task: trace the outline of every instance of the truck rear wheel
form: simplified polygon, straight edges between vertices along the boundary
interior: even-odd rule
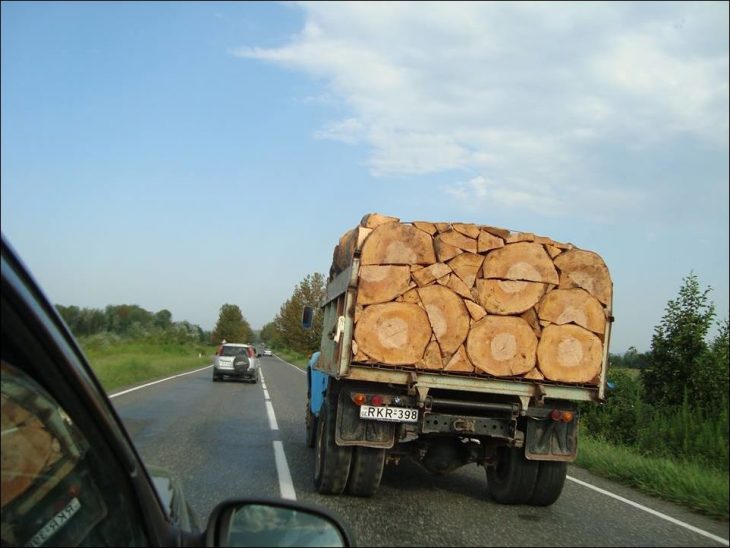
[[[338,446],[335,442],[336,414],[328,402],[324,402],[322,406],[317,426],[317,438],[314,477],[314,484],[319,494],[341,494],[345,489],[348,478],[352,455],[352,446]]]
[[[528,503],[537,506],[548,506],[554,503],[559,498],[564,486],[567,473],[567,463],[563,462],[545,461],[540,461],[538,474],[533,493]]]
[[[488,467],[486,471],[488,492],[493,500],[502,504],[527,504],[530,500],[538,478],[539,465],[538,461],[530,461],[526,459],[522,448],[500,447],[498,451],[498,464],[494,467]]]
[[[356,446],[353,450],[353,454],[349,477],[347,485],[347,492],[352,495],[357,496],[368,497],[374,495],[378,488],[380,483],[383,471],[385,459],[385,449]]]

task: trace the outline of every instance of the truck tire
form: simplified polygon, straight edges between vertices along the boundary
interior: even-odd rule
[[[493,500],[502,504],[525,504],[530,502],[537,479],[540,464],[536,461],[530,461],[525,458],[523,448],[499,447],[498,452],[498,462],[496,467],[488,467],[486,471],[488,492]]]
[[[346,486],[350,468],[352,453],[352,446],[338,446],[335,442],[336,412],[331,407],[329,402],[324,402],[321,409],[317,427],[317,437],[314,476],[314,484],[319,494],[341,494]]]
[[[310,448],[314,448],[317,440],[317,426],[318,421],[316,416],[311,411],[311,405],[309,395],[307,396],[306,403],[305,417],[306,433],[306,445]]]
[[[534,489],[531,497],[528,503],[537,506],[548,506],[554,503],[559,498],[564,486],[567,473],[567,463],[563,462],[545,461],[539,462],[539,469]]]
[[[379,486],[384,468],[385,456],[385,449],[356,446],[353,450],[352,460],[349,477],[346,489],[350,495],[365,497],[369,497],[375,494]]]

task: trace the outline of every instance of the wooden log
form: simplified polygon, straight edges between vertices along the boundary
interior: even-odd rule
[[[570,324],[564,325],[550,325],[544,328],[537,349],[538,366],[540,370],[547,379],[569,383],[586,383],[592,381],[600,372],[602,360],[603,346],[601,340],[593,333],[581,327]]]
[[[487,373],[497,376],[510,376],[521,375],[529,371],[535,366],[536,360],[537,337],[526,321],[518,317],[505,317],[488,315],[473,325],[469,333],[466,345],[467,355],[474,366]]]
[[[410,225],[398,223],[387,223],[379,226],[369,235],[362,246],[361,257],[361,264],[367,265],[372,264],[403,264],[407,265],[416,264],[430,265],[436,262],[433,240],[427,233]]]
[[[440,238],[436,237],[434,240],[434,246],[437,258],[439,262],[446,262],[458,255],[463,253],[463,250],[447,243],[443,242]]]
[[[364,265],[360,267],[357,298],[357,304],[365,305],[389,302],[408,290],[411,277],[409,266],[387,265]]]
[[[464,302],[469,312],[472,319],[476,321],[480,320],[487,315],[487,311],[483,307],[476,303],[472,301],[464,299]]]
[[[510,280],[517,280],[559,284],[559,278],[552,261],[542,245],[526,242],[507,244],[502,248],[489,252],[484,260],[483,273],[483,278],[494,278]]]
[[[458,232],[470,238],[475,239],[479,237],[480,233],[480,229],[477,225],[473,224],[459,223],[452,223],[452,228]]]
[[[512,233],[510,230],[496,227],[488,226],[480,226],[481,229],[490,233],[504,240],[509,237]]]
[[[373,229],[383,224],[388,223],[398,222],[401,220],[396,217],[382,215],[377,213],[366,214],[361,220],[360,225],[362,227]]]
[[[451,354],[456,351],[466,338],[469,331],[470,317],[462,299],[455,293],[446,287],[438,285],[418,288],[420,298],[426,310],[430,324],[443,354]]]
[[[546,245],[545,248],[550,257],[554,259],[556,257],[564,251],[554,245]]]
[[[417,271],[411,272],[411,277],[419,287],[423,287],[432,283],[436,280],[452,272],[451,268],[446,263],[435,263]]]
[[[535,333],[538,338],[541,336],[542,330],[537,313],[534,307],[527,310],[520,315],[528,323]]]
[[[493,249],[496,249],[504,247],[505,243],[503,239],[492,234],[485,230],[481,230],[478,237],[477,244],[477,249],[478,253],[484,253],[489,251]]]
[[[477,253],[477,239],[469,237],[455,230],[450,230],[441,233],[434,238],[434,239],[445,243],[471,253]]]
[[[476,285],[478,296],[478,302],[491,314],[507,315],[520,314],[533,307],[539,302],[546,290],[546,284],[534,282],[488,279],[478,279]]]
[[[541,320],[546,320],[558,325],[573,323],[601,335],[605,332],[606,318],[604,310],[599,301],[584,289],[578,288],[572,289],[557,289],[546,294],[539,306],[538,315]]]
[[[505,238],[505,243],[509,244],[513,243],[524,242],[534,242],[536,236],[532,233],[516,232],[511,232],[510,235]]]
[[[562,253],[553,260],[560,272],[559,289],[567,289],[579,287],[584,289],[596,297],[602,304],[607,305],[611,302],[612,294],[612,282],[607,268],[602,258],[594,252],[576,249],[572,249]]]
[[[427,222],[414,221],[416,222],[411,223],[417,228],[426,232],[433,237],[437,232],[436,226],[433,223]]]
[[[369,228],[357,227],[341,235],[339,242],[334,251],[332,264],[330,270],[330,279],[332,279],[338,274],[350,266],[356,250],[360,250],[366,239],[373,230]]]
[[[416,367],[431,370],[441,370],[443,366],[440,347],[436,341],[430,341],[428,344],[422,359],[417,362]]]
[[[438,223],[433,223],[439,233],[442,233],[451,230],[451,225],[450,223],[446,223],[436,222]]]
[[[452,274],[449,279],[446,285],[453,291],[458,294],[465,299],[469,300],[473,299],[471,292],[468,286],[456,275]]]
[[[476,278],[485,258],[481,255],[469,253],[462,253],[447,263],[453,271],[466,285],[470,289],[474,286]]]
[[[453,355],[445,367],[444,366],[444,371],[452,371],[468,373],[474,373],[475,368],[469,359],[466,351],[464,345],[461,345],[457,351]]]
[[[365,307],[355,327],[354,336],[360,350],[380,363],[392,365],[413,365],[421,359],[432,334],[431,325],[425,310],[415,304],[392,302],[391,303],[377,304]]]
[[[544,380],[545,378],[544,376],[537,367],[535,367],[522,376],[525,377],[523,378],[538,380]]]

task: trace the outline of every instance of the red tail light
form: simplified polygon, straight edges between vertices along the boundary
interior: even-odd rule
[[[553,409],[550,414],[550,418],[554,421],[560,421],[562,417],[562,415],[561,411],[557,409]]]
[[[371,404],[374,406],[379,406],[383,405],[383,397],[380,395],[373,395],[371,399]]]

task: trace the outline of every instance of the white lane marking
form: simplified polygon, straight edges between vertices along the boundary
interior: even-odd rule
[[[570,476],[567,476],[567,479],[586,487],[630,505],[667,521],[685,528],[696,533],[716,541],[726,546],[730,546],[730,542],[728,540],[671,517],[635,502]]]
[[[282,442],[277,440],[273,442],[275,455],[276,466],[279,479],[280,492],[283,499],[296,500],[296,495],[286,457],[284,451]]]
[[[270,400],[265,402],[267,410],[267,414],[268,416],[271,429],[277,431],[278,429],[278,424],[275,415],[273,406]]]
[[[265,400],[269,401],[270,400],[270,396],[268,390],[264,388],[263,393],[264,391],[265,399]]]
[[[180,377],[194,373],[213,367],[212,363],[211,365],[198,369],[169,377],[155,381],[139,386],[113,394],[112,394],[107,397],[112,398],[126,394],[149,386],[176,378]]]

